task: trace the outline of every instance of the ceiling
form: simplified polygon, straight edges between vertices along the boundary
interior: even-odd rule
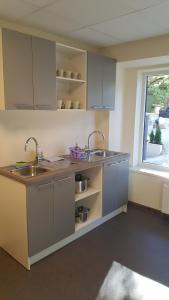
[[[169,0],[0,0],[0,18],[12,20],[41,29],[65,36],[66,37],[85,42],[98,47],[102,47],[155,36],[169,33]]]

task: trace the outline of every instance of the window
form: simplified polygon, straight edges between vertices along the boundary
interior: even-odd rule
[[[144,119],[143,149],[142,152],[142,161],[145,163],[149,163],[165,167],[169,167],[169,75],[160,75],[146,75],[146,93]]]

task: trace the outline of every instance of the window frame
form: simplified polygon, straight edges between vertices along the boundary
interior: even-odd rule
[[[167,167],[148,162],[143,162],[142,158],[143,154],[143,147],[144,127],[144,121],[146,106],[146,100],[147,92],[146,94],[147,88],[147,77],[150,76],[158,76],[169,75],[169,68],[159,68],[157,69],[151,70],[153,69],[138,71],[137,82],[137,84],[140,83],[142,88],[140,96],[137,92],[136,101],[136,110],[138,110],[140,114],[139,119],[139,128],[134,127],[136,131],[139,136],[139,140],[137,160],[137,165],[142,168],[148,169],[159,170],[169,172],[169,166]],[[136,118],[138,118],[138,115],[136,111],[135,119]]]

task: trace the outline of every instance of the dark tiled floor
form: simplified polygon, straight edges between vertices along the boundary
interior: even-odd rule
[[[10,257],[4,251],[0,250],[0,300],[94,300],[103,281],[113,261],[117,261],[135,271],[143,275],[169,286],[169,220],[161,216],[151,212],[146,211],[140,208],[130,207],[127,214],[122,214],[104,224],[88,234],[45,259],[32,266],[31,271],[27,271]]]

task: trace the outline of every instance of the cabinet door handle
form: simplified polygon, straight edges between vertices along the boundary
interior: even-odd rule
[[[35,109],[44,110],[53,110],[57,108],[52,107],[54,106],[46,105],[35,105]]]
[[[121,163],[119,162],[114,162],[116,163],[107,164],[108,168],[109,167],[116,165]]]
[[[52,184],[53,183],[49,182],[44,184],[38,185],[37,189],[38,188],[40,190],[44,189],[50,186],[52,186]]]
[[[68,176],[70,177],[65,177],[61,179],[54,179],[55,182],[70,181],[71,181],[72,177]]]
[[[113,163],[107,164],[105,164],[109,167],[111,167],[111,166],[119,164],[123,162],[128,162],[128,160],[120,160],[122,161],[117,161]]]
[[[101,110],[106,109],[113,109],[113,106],[109,106],[105,105],[107,106],[104,105],[100,106],[95,105],[91,106],[91,108],[96,109],[103,109]]]
[[[91,108],[96,109],[103,109],[103,106],[102,106],[95,105],[91,106]]]
[[[14,107],[17,109],[28,110],[33,110],[34,108],[34,106],[32,105],[16,104]]]
[[[113,109],[113,106],[109,106],[105,105],[107,106],[103,106],[104,109]]]

